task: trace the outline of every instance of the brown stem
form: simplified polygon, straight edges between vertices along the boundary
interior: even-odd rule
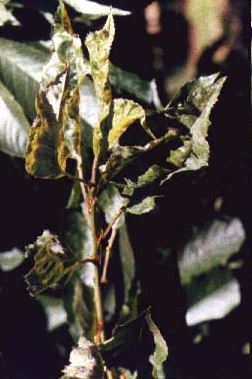
[[[105,239],[107,237],[113,226],[120,216],[124,211],[126,207],[122,207],[118,212],[112,219],[109,224],[108,224],[106,228],[102,233],[100,237],[100,241],[102,239]]]
[[[94,337],[94,341],[97,345],[101,344],[104,340],[104,325],[103,312],[101,292],[100,284],[99,267],[95,266],[94,289],[94,303],[96,318],[96,332]],[[94,201],[91,210],[89,214],[91,224],[94,250],[92,254],[92,257],[99,259],[98,247],[96,231],[95,216],[95,207],[96,203]]]

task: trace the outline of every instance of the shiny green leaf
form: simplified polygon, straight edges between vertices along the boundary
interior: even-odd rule
[[[6,53],[0,55],[0,78],[5,86],[6,86],[18,102],[22,107],[26,116],[31,120],[35,117],[35,101],[36,95],[39,89],[39,84],[42,78],[43,67],[47,59],[47,53],[26,44],[1,38],[0,39],[0,49]]]
[[[180,250],[178,263],[181,279],[183,284],[189,283],[195,277],[211,271],[215,266],[224,266],[230,257],[239,251],[245,240],[245,231],[241,221],[237,218],[223,220],[217,219],[206,225],[203,225],[200,229],[196,231],[191,240]]]
[[[29,123],[25,116],[21,107],[15,100],[12,95],[4,85],[0,81],[0,112],[1,116],[0,123],[0,150],[3,152],[12,156],[20,157],[24,157],[26,145],[28,137]]]
[[[88,0],[82,0],[81,2],[77,0],[64,0],[64,2],[73,8],[78,12],[81,13],[86,16],[90,16],[93,20],[94,19],[106,16],[110,13],[110,7],[106,5],[103,5],[97,2]],[[128,11],[123,10],[112,7],[112,13],[113,15],[122,16],[126,16],[130,14],[130,12]]]
[[[225,317],[241,303],[241,291],[240,284],[231,271],[226,268],[215,268],[206,275],[202,277],[196,278],[190,284],[185,286],[185,290],[187,301],[186,323],[190,326],[213,320],[217,320]]]
[[[146,81],[134,73],[126,71],[115,65],[111,64],[109,75],[109,79],[112,87],[116,94],[122,96],[126,96],[135,100],[143,102],[149,105],[154,105],[156,109],[161,107],[161,103],[158,95],[156,83],[154,80],[150,81]]]

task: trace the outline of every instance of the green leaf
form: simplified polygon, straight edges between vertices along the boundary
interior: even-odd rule
[[[238,281],[232,274],[229,269],[228,261],[240,250],[245,240],[245,232],[242,224],[240,220],[236,218],[228,218],[224,219],[216,219],[211,222],[197,229],[191,239],[179,252],[178,264],[181,281],[185,289],[187,296],[187,303],[188,307],[186,317],[187,325],[193,325],[210,320],[221,318],[225,316],[240,303],[241,297],[239,285]]]
[[[78,271],[78,275],[73,276],[69,282],[67,288],[67,290],[64,296],[64,305],[67,315],[67,320],[70,334],[74,342],[77,342],[81,335],[83,334],[92,341],[96,331],[96,322],[93,296],[94,298],[93,282],[89,279],[93,279],[93,270],[92,263],[87,263],[83,269]],[[91,265],[88,267],[86,266]]]
[[[12,156],[20,157],[24,157],[26,144],[28,137],[29,123],[25,116],[21,107],[15,100],[14,98],[5,86],[0,82],[0,111],[1,115],[0,124],[0,150],[3,152]]]
[[[6,6],[11,1],[9,0],[2,0],[2,2],[0,4],[0,27],[8,23],[8,24],[15,25],[20,25],[20,24],[17,19],[13,16],[11,12]]]
[[[91,72],[94,82],[94,84],[99,106],[99,123],[95,129],[93,140],[93,148],[95,156],[100,155],[101,145],[105,141],[102,141],[108,132],[107,119],[109,117],[112,100],[112,95],[109,80],[109,55],[115,32],[114,22],[112,14],[110,13],[104,26],[102,29],[93,33],[89,33],[86,38],[85,43],[89,53]]]
[[[62,2],[60,2],[55,18],[54,30],[52,38],[55,50],[45,68],[40,89],[37,97],[36,104],[37,116],[32,127],[29,140],[26,157],[26,169],[28,173],[36,177],[45,178],[58,178],[67,174],[67,163],[68,159],[75,159],[81,166],[81,134],[79,110],[79,88],[86,71],[82,53],[81,42],[79,38],[73,35],[70,21]]]
[[[24,254],[18,249],[17,248],[13,248],[12,250],[0,253],[0,269],[5,272],[11,271],[15,269],[20,266],[23,262],[25,258]]]
[[[150,363],[152,364],[153,368],[152,375],[154,379],[166,378],[163,368],[163,363],[167,360],[168,354],[168,348],[166,343],[160,331],[156,325],[153,321],[149,312],[148,312],[145,317],[150,331],[152,334],[154,339],[155,347],[154,353],[150,356]]]
[[[99,349],[103,352],[109,351],[117,349],[131,345],[132,343],[139,342],[145,321],[145,316],[148,311],[144,311],[136,318],[124,324],[122,324],[115,328],[113,335],[111,339],[105,341],[103,344],[99,345]]]
[[[111,10],[113,15],[122,16],[126,16],[130,14],[131,12],[115,8],[112,8],[112,9],[108,6],[100,4],[98,2],[87,0],[82,0],[81,2],[77,0],[64,0],[64,2],[73,8],[78,12],[81,13],[86,16],[91,16],[93,20],[94,19],[106,16],[107,16]]]
[[[73,348],[70,354],[70,363],[63,371],[64,375],[62,379],[104,379],[104,368],[102,359],[100,354],[93,343],[83,336],[78,340],[78,347]]]
[[[98,204],[104,213],[107,224],[110,224],[119,214],[121,210],[125,208],[129,200],[125,198],[120,195],[119,191],[116,187],[116,186],[110,183],[109,183],[99,197]],[[116,222],[115,227],[118,228],[124,223],[124,219],[123,215],[121,215]]]
[[[241,247],[245,240],[245,233],[244,228],[241,222],[238,218],[232,218],[224,220],[217,219],[197,230],[190,241],[180,250],[178,263],[180,275],[183,284],[189,283],[195,277],[211,271],[215,266],[225,266],[229,258],[240,250]]]
[[[241,303],[241,291],[239,283],[231,271],[226,268],[216,267],[205,275],[194,279],[191,283],[186,285],[184,289],[187,297],[187,303],[186,322],[188,326],[194,325],[209,321],[223,318],[227,315]]]
[[[38,295],[37,294],[36,299],[42,306],[46,315],[47,321],[47,329],[50,333],[58,328],[59,328],[67,322],[67,316],[64,307],[63,299],[57,297],[42,295]]]
[[[159,196],[149,196],[145,198],[140,202],[132,206],[127,208],[127,212],[135,215],[139,215],[151,212],[155,207],[155,199]]]
[[[126,223],[124,223],[119,230],[119,253],[122,269],[124,285],[124,304],[128,303],[130,299],[130,294],[136,274],[135,262],[134,253],[129,236]],[[134,314],[133,318],[137,316]]]
[[[0,78],[5,86],[6,86],[24,110],[25,115],[31,120],[35,117],[35,106],[34,102],[39,88],[39,84],[42,78],[42,71],[47,59],[47,54],[44,52],[26,44],[1,38],[0,41],[1,50],[6,53],[0,55]]]
[[[47,231],[44,231],[42,235],[38,238],[34,244],[29,245],[26,249],[26,255],[34,254],[34,266],[25,276],[25,280],[28,285],[28,290],[32,296],[36,295],[48,288],[52,288],[61,281],[61,282],[65,283],[73,273],[79,266],[79,262],[68,255],[61,245],[57,237],[51,234]]]
[[[144,80],[136,74],[131,72],[126,71],[117,66],[111,64],[109,74],[109,79],[114,92],[118,95],[122,96],[126,96],[145,103],[149,105],[154,105],[156,109],[162,107],[158,96],[156,85],[156,83],[153,79],[151,82]]]

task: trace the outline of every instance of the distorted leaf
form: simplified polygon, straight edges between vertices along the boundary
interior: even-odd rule
[[[154,139],[147,143],[143,146],[138,145],[134,146],[115,146],[112,150],[112,152],[108,160],[104,165],[100,166],[101,176],[102,174],[102,180],[109,181],[115,177],[118,173],[128,165],[147,153],[154,150],[156,148],[163,146],[165,147],[166,143],[174,139],[177,135],[177,131],[172,129],[171,129],[162,137]],[[129,179],[128,177],[124,179]]]
[[[145,317],[148,325],[148,327],[153,336],[155,345],[155,349],[153,354],[151,355],[149,360],[153,367],[152,373],[152,377],[155,379],[161,379],[161,378],[165,379],[166,377],[163,366],[164,362],[167,360],[168,354],[168,348],[166,343],[160,331],[156,325],[153,321],[149,312],[148,312]]]
[[[18,249],[17,248],[13,248],[12,250],[4,252],[0,252],[0,269],[5,272],[11,271],[15,269],[21,265],[25,258],[24,254]]]
[[[75,159],[81,166],[81,135],[79,109],[79,88],[86,71],[82,53],[81,42],[79,38],[73,34],[70,21],[62,2],[60,3],[55,16],[54,28],[52,38],[54,46],[54,51],[49,62],[45,65],[42,81],[39,92],[37,96],[36,105],[37,116],[32,127],[27,150],[26,159],[26,169],[28,173],[36,177],[45,178],[57,178],[67,174],[67,159]]]
[[[0,123],[0,150],[3,152],[12,156],[20,157],[24,157],[26,145],[28,137],[29,123],[25,116],[21,107],[15,100],[12,95],[4,85],[0,81],[0,112],[1,116]]]
[[[73,348],[70,354],[70,363],[63,371],[64,375],[62,379],[104,379],[104,368],[102,359],[100,354],[93,343],[83,336],[78,340],[78,346]]]
[[[189,130],[189,136],[181,138],[181,142],[182,146],[177,149],[170,152],[167,159],[169,163],[175,164],[176,169],[168,175],[164,181],[170,178],[175,173],[188,170],[197,170],[208,164],[209,154],[209,146],[206,138],[208,134],[208,130],[211,123],[209,118],[212,109],[217,100],[226,78],[222,78],[218,79],[218,74],[208,76],[199,78],[186,85],[172,98],[165,111],[167,116],[177,120],[186,126]]]
[[[181,280],[183,284],[189,283],[195,277],[212,270],[215,266],[224,266],[230,257],[239,251],[245,240],[245,231],[241,221],[237,218],[232,218],[224,220],[217,219],[199,229],[188,243],[180,251],[178,263]]]
[[[48,288],[53,287],[60,282],[68,280],[73,273],[79,266],[79,262],[68,255],[61,245],[57,237],[51,234],[47,231],[44,231],[42,235],[37,239],[35,243],[27,246],[26,251],[27,255],[34,254],[34,266],[25,276],[25,280],[28,286],[28,291],[34,296]]]
[[[142,125],[146,131],[150,133],[148,129],[147,129],[145,117],[145,112],[141,105],[136,103],[131,100],[123,99],[115,99],[113,102],[113,110],[112,127],[109,132],[108,137],[109,147],[110,149],[115,146],[118,146],[120,137],[122,136],[129,126],[137,120],[140,120]]]
[[[88,0],[82,0],[81,2],[77,0],[64,0],[64,2],[73,8],[78,12],[83,14],[84,15],[89,16],[93,19],[95,19],[106,16],[110,13],[110,7],[106,5],[103,5],[97,2]],[[122,16],[126,16],[130,14],[131,12],[125,10],[119,9],[113,7],[112,9],[112,13],[113,15]]]
[[[101,30],[88,34],[85,41],[89,54],[91,73],[94,81],[94,85],[99,106],[99,123],[95,129],[93,139],[93,149],[96,156],[100,155],[101,144],[106,143],[103,140],[108,132],[108,127],[106,123],[110,113],[110,109],[112,101],[112,95],[109,80],[109,55],[115,32],[114,22],[112,14],[110,13],[104,26]]]

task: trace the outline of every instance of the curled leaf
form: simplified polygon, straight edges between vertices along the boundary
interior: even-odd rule
[[[32,252],[34,255],[34,266],[25,276],[25,280],[28,285],[28,291],[34,296],[48,288],[53,287],[60,282],[68,280],[73,273],[79,266],[79,262],[76,260],[68,256],[56,236],[45,230],[42,235],[38,238],[34,244],[30,245],[26,248],[26,252],[29,256]]]
[[[113,102],[113,110],[112,127],[109,132],[108,136],[109,148],[119,145],[119,141],[120,137],[124,134],[128,127],[136,120],[140,120],[143,127],[148,131],[146,124],[145,116],[145,112],[141,105],[136,103],[131,100],[123,99],[115,99]]]
[[[110,113],[110,109],[112,101],[112,94],[109,79],[109,68],[110,64],[109,59],[109,55],[115,32],[115,28],[112,13],[110,13],[104,26],[102,29],[93,33],[89,33],[85,41],[89,53],[91,72],[94,82],[94,84],[99,106],[99,123],[95,129],[93,139],[93,147],[94,153],[97,157],[100,152],[102,143],[105,144],[102,140],[108,132],[108,127],[106,123]]]
[[[37,116],[32,127],[29,140],[26,157],[26,169],[28,173],[34,176],[42,178],[58,178],[67,174],[67,160],[74,159],[81,165],[81,151],[80,153],[81,136],[79,106],[79,88],[86,71],[82,54],[81,43],[80,39],[73,34],[70,21],[66,12],[64,5],[61,1],[55,16],[54,28],[52,38],[54,46],[54,51],[48,64],[45,66],[42,81],[39,92],[37,96],[36,105]]]
[[[102,359],[100,354],[93,343],[83,336],[78,340],[78,346],[72,349],[70,356],[70,363],[63,371],[64,375],[61,379],[104,379],[104,369]]]
[[[155,347],[154,353],[150,356],[150,363],[152,364],[153,368],[152,375],[154,379],[158,379],[163,378],[165,379],[165,375],[163,367],[163,363],[167,360],[168,354],[168,348],[166,343],[160,331],[156,325],[153,321],[151,317],[150,312],[148,312],[145,317],[149,329],[152,334],[154,339]]]
[[[208,164],[209,154],[210,149],[206,138],[208,134],[208,130],[210,125],[210,114],[213,107],[217,100],[226,78],[217,79],[219,74],[215,74],[208,76],[199,78],[187,84],[172,98],[165,111],[167,116],[177,120],[186,126],[191,133],[187,136],[181,136],[181,146],[177,149],[170,152],[168,156],[167,161],[175,166],[174,171],[169,174],[163,182],[167,180],[174,174],[182,171],[193,170],[197,170]]]

